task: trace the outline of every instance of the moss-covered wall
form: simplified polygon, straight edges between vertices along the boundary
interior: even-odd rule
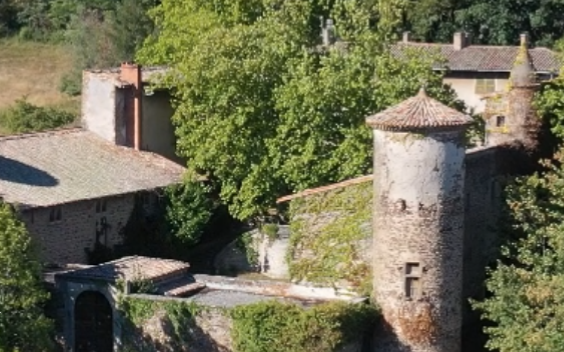
[[[203,307],[189,301],[181,299],[144,295],[130,295],[122,298],[119,305],[123,316],[122,352],[174,352],[179,351],[202,352],[214,352],[232,351],[230,334],[231,328],[231,321],[227,311],[219,308]]]
[[[179,351],[202,352],[295,352],[299,351],[322,352],[361,352],[367,333],[372,332],[373,325],[378,316],[377,310],[369,304],[354,304],[343,302],[327,302],[310,307],[306,307],[293,303],[280,302],[274,299],[228,308],[216,308],[199,305],[188,299],[184,299],[145,295],[129,295],[121,298],[120,307],[123,317],[122,345],[119,351],[136,352],[174,352]]]
[[[372,182],[365,182],[293,200],[290,206],[291,223],[290,228],[290,242],[287,258],[290,275],[293,280],[310,282],[325,285],[351,288],[360,293],[369,293],[371,288],[371,267],[372,229],[371,224],[372,202]]]

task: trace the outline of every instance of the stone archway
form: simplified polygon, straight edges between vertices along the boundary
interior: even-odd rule
[[[74,352],[113,352],[113,320],[112,307],[104,295],[95,291],[85,291],[78,296],[75,303],[74,316],[74,322],[75,344]]]

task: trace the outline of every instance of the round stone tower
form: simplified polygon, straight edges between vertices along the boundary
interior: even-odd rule
[[[539,86],[536,81],[535,72],[528,48],[528,34],[522,34],[520,47],[517,52],[513,67],[510,74],[507,92],[495,95],[489,98],[486,105],[485,117],[486,121],[486,144],[495,145],[519,143],[529,150],[533,150],[537,147],[540,124],[540,120],[536,115],[533,106],[533,97]]]
[[[472,122],[471,118],[427,96],[423,88],[417,96],[366,119],[367,124],[373,128],[374,140],[374,203],[373,230],[374,238],[373,287],[375,300],[381,309],[383,319],[375,338],[374,352],[459,352],[461,343],[462,299],[464,191],[464,161],[465,157],[464,136],[465,127]]]

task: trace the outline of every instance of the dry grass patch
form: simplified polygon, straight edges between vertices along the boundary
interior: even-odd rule
[[[40,43],[10,39],[0,39],[0,110],[12,105],[16,100],[27,96],[27,100],[31,103],[42,106],[57,106],[69,111],[78,112],[79,98],[71,98],[57,90],[62,76],[73,67],[72,56],[64,46],[45,43]]]

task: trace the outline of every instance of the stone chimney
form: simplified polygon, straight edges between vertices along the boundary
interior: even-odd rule
[[[402,41],[403,43],[407,43],[411,42],[411,32],[407,31],[404,31],[402,37]]]
[[[120,72],[120,80],[130,84],[132,89],[131,93],[132,95],[129,100],[131,104],[126,107],[127,111],[126,115],[128,120],[125,124],[129,127],[127,133],[129,142],[128,144],[137,150],[141,150],[141,122],[143,90],[141,72],[141,67],[136,64],[128,62],[121,63]]]
[[[323,46],[328,46],[334,44],[336,37],[335,32],[334,23],[332,19],[327,19],[324,23],[322,18],[322,42]]]
[[[468,46],[469,44],[469,36],[464,32],[455,32],[453,38],[453,44],[454,50],[461,50]]]
[[[527,48],[529,47],[529,38],[528,33],[525,32],[520,34],[520,46]]]

